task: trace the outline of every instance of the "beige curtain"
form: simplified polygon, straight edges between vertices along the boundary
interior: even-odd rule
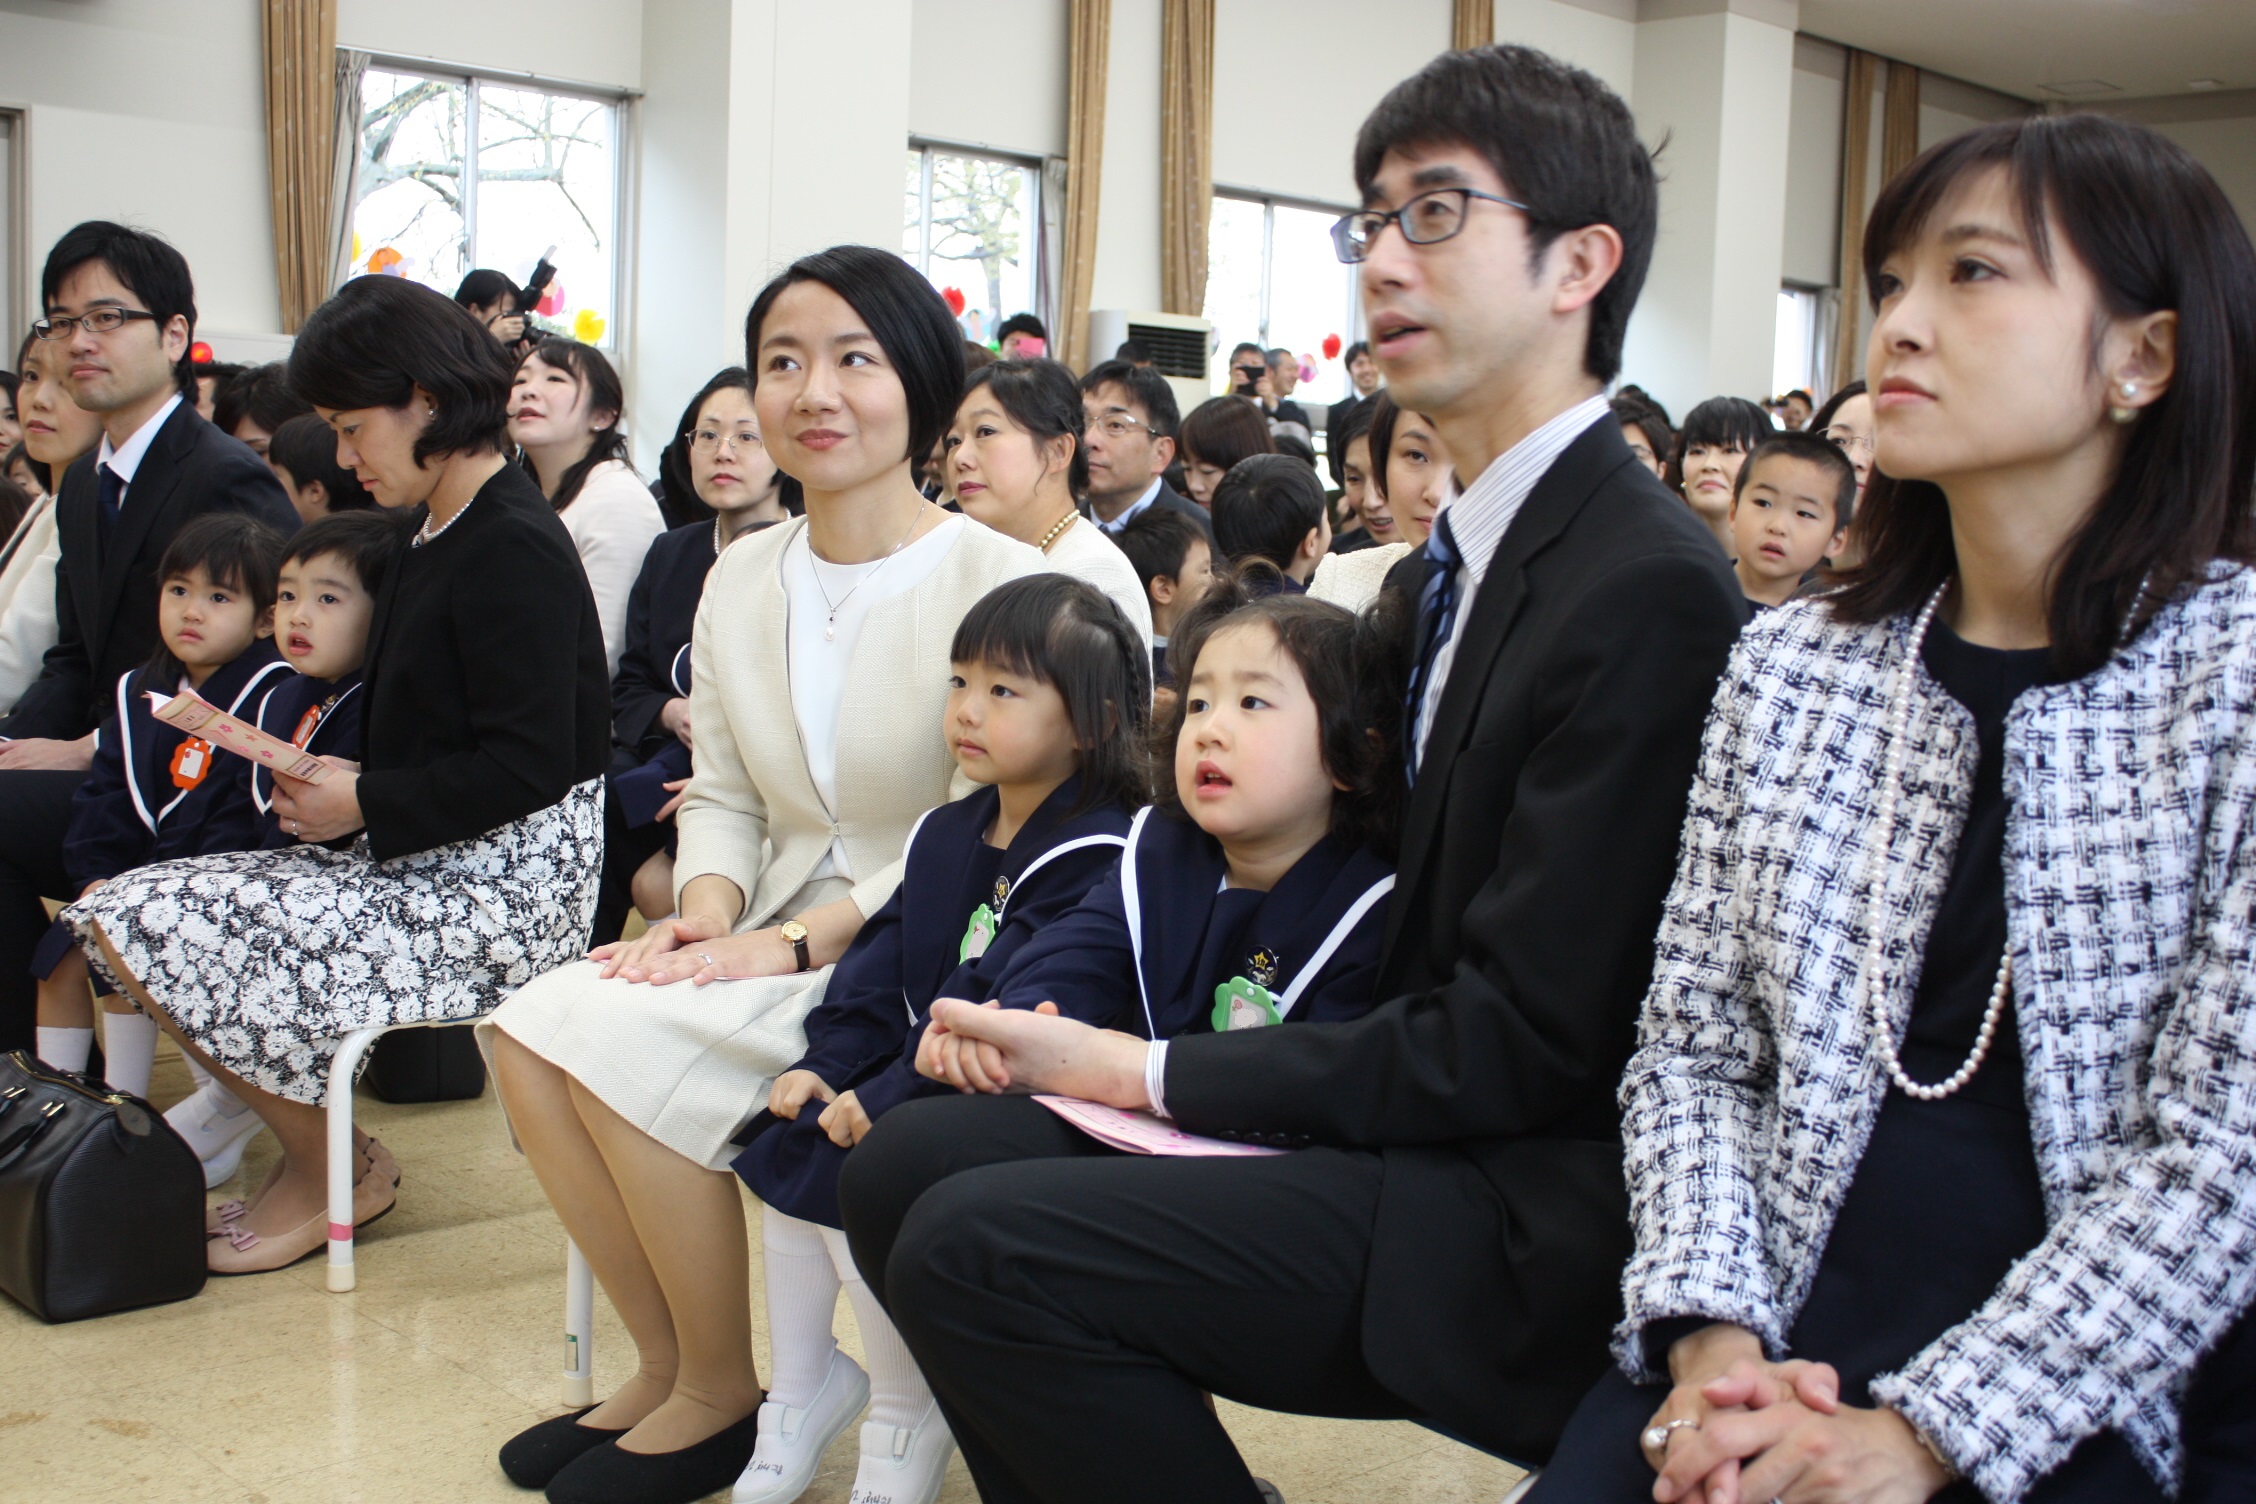
[[[1887,66],[1887,85],[1882,131],[1881,181],[1884,185],[1911,163],[1919,153],[1920,70],[1916,66],[1891,60]]]
[[[1072,0],[1069,17],[1067,180],[1060,277],[1054,324],[1057,336],[1056,358],[1077,371],[1091,364],[1087,325],[1098,237],[1111,0]]]
[[[352,266],[353,210],[357,200],[357,176],[359,161],[359,136],[363,83],[371,55],[364,51],[341,50],[336,53],[329,208],[330,264],[327,289],[335,289],[348,278]]]
[[[1213,74],[1214,0],[1163,0],[1161,89],[1162,93],[1161,185],[1162,297],[1165,312],[1195,316],[1202,313],[1206,288],[1212,189],[1211,166]]]
[[[1490,45],[1495,39],[1494,0],[1454,0],[1452,50],[1466,50]]]
[[[1862,316],[1865,304],[1862,255],[1871,149],[1871,116],[1881,59],[1870,53],[1849,48],[1845,90],[1841,191],[1839,297],[1836,337],[1829,382],[1836,389],[1862,376],[1864,367]]]
[[[336,0],[266,0],[264,14],[265,100],[276,266],[284,331],[294,333],[314,307],[328,296],[336,248],[331,216],[335,87]]]

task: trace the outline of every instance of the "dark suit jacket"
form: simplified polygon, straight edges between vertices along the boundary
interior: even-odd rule
[[[94,729],[107,712],[112,689],[123,674],[147,662],[158,640],[158,566],[181,525],[209,511],[242,511],[256,516],[288,537],[300,521],[274,474],[252,450],[202,419],[186,399],[157,432],[126,493],[120,519],[106,539],[98,523],[97,451],[82,457],[67,470],[58,494],[57,641],[44,657],[41,672],[0,725],[0,736],[75,739]]]
[[[1157,495],[1153,498],[1152,506],[1178,511],[1193,519],[1211,539],[1212,524],[1210,515],[1206,509],[1178,492],[1162,478]],[[1083,515],[1096,520],[1085,499],[1079,504]]]
[[[1539,483],[1507,531],[1473,601],[1408,805],[1376,1009],[1359,1021],[1176,1040],[1168,1057],[1167,1106],[1185,1128],[1378,1150],[1385,1176],[1368,1268],[1363,1334],[1366,1361],[1392,1391],[1485,1446],[1533,1463],[1547,1458],[1574,1404],[1604,1369],[1630,1237],[1615,1092],[1633,1040],[1706,712],[1746,609],[1730,567],[1689,511],[1632,458],[1615,423],[1599,422],[1574,441]],[[1417,589],[1424,558],[1413,552],[1390,577],[1388,589]]]

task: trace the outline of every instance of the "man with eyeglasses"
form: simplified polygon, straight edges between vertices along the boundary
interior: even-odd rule
[[[1168,381],[1155,369],[1115,359],[1095,366],[1081,381],[1086,422],[1085,447],[1089,477],[1084,511],[1107,535],[1117,535],[1136,515],[1153,506],[1183,512],[1211,534],[1207,512],[1169,487],[1163,474],[1174,461],[1179,409]]]
[[[1051,1092],[1169,1116],[1186,1132],[1297,1152],[1268,1157],[1135,1159],[1101,1152],[1023,1096],[953,1096],[900,1108],[859,1145],[840,1186],[852,1251],[926,1373],[987,1501],[1255,1500],[1255,1484],[1201,1390],[1263,1408],[1347,1417],[1424,1419],[1522,1463],[1543,1463],[1587,1386],[1604,1370],[1630,1239],[1615,1088],[1632,1045],[1707,708],[1746,610],[1730,569],[1698,523],[1630,453],[1603,397],[1656,236],[1657,181],[1626,104],[1594,77],[1523,47],[1447,52],[1389,94],[1362,128],[1354,160],[1366,208],[1338,225],[1336,247],[1355,265],[1373,350],[1396,402],[1436,426],[1465,486],[1386,586],[1415,627],[1402,741],[1410,786],[1374,1010],[1361,1020],[1144,1040],[1052,1016],[938,1001],[929,1038],[977,1042],[1013,1092]]]
[[[57,352],[75,402],[102,419],[103,438],[63,476],[58,495],[57,640],[39,675],[0,724],[0,956],[0,1050],[31,1045],[35,994],[29,974],[30,955],[48,924],[40,899],[71,897],[60,858],[71,798],[91,762],[95,729],[109,708],[120,676],[147,661],[158,639],[158,563],[181,525],[208,511],[244,510],[288,535],[299,518],[271,470],[245,445],[223,434],[197,413],[190,349],[195,317],[190,271],[178,251],[156,236],[107,222],[87,222],[65,233],[44,264],[41,293],[45,314],[32,331]]]

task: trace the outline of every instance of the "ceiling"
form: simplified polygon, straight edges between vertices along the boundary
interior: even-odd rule
[[[2104,100],[2152,96],[2190,96],[2189,81],[2213,78],[2223,90],[2256,87],[2256,0],[1799,0],[1800,30],[2032,100],[2045,101],[2064,96],[2045,90],[2046,84],[2099,79],[2117,88],[2080,97]]]

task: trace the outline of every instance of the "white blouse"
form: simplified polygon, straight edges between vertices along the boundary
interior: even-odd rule
[[[648,488],[625,463],[613,459],[597,466],[587,475],[577,496],[559,515],[572,537],[591,586],[604,639],[607,672],[615,675],[623,652],[630,594],[651,544],[665,529],[663,516]]]
[[[792,707],[811,780],[826,809],[836,818],[840,807],[836,778],[838,726],[850,661],[873,607],[921,586],[948,553],[965,521],[953,516],[890,556],[858,564],[836,564],[815,557],[804,529],[786,547],[781,563],[788,610],[787,648]],[[842,837],[833,839],[831,850],[807,880],[836,876],[855,880]]]

